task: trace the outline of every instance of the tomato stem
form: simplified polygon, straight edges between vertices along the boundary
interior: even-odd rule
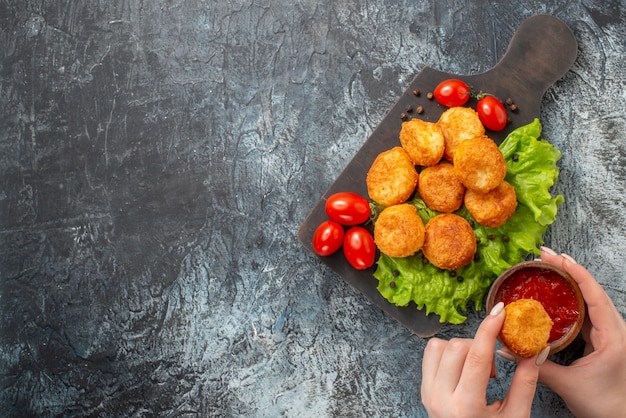
[[[497,99],[497,97],[493,94],[480,91],[480,92],[475,95],[474,97],[478,100],[480,100],[486,97],[493,97]]]

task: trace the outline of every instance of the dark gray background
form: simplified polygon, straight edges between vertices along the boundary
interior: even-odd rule
[[[453,73],[474,74],[494,67],[521,21],[536,13],[553,14],[569,24],[579,43],[578,57],[570,72],[547,91],[542,104],[543,135],[563,152],[560,181],[554,190],[567,198],[545,239],[548,246],[570,254],[596,274],[623,314],[626,310],[625,103],[626,7],[623,1],[503,1],[276,1],[234,2],[190,0],[43,1],[0,0],[0,410],[3,416],[346,416],[405,417],[426,416],[419,395],[424,340],[413,335],[336,276],[298,243],[296,232],[307,214],[419,70],[426,66]],[[565,406],[552,391],[540,385],[533,406],[533,416],[567,416]],[[465,325],[443,327],[439,337],[472,336],[484,312],[471,311]],[[505,395],[514,367],[498,359],[500,378],[489,385],[489,401]]]

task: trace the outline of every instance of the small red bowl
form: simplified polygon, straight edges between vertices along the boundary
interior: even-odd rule
[[[511,267],[504,272],[494,281],[487,296],[486,307],[488,313],[501,299],[506,304],[521,298],[533,298],[542,303],[555,324],[550,339],[550,354],[556,353],[567,347],[577,336],[582,328],[586,310],[586,306],[582,294],[578,285],[572,277],[564,270],[546,262],[535,260],[520,263]]]

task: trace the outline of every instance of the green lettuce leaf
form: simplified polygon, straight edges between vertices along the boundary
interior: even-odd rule
[[[556,164],[562,154],[544,139],[540,139],[541,127],[540,120],[536,119],[531,123],[510,133],[500,146],[507,163],[507,180],[516,189],[518,205],[515,213],[507,223],[498,228],[489,228],[478,224],[464,207],[455,213],[470,221],[479,240],[476,259],[466,266],[453,272],[441,270],[425,261],[421,252],[406,258],[394,258],[381,254],[374,275],[379,281],[378,290],[388,301],[399,306],[408,306],[411,302],[427,314],[434,313],[440,316],[440,321],[459,325],[467,319],[461,312],[466,311],[468,303],[473,303],[476,310],[481,310],[483,300],[494,279],[506,269],[524,260],[527,256],[540,254],[539,245],[543,244],[543,236],[548,226],[555,220],[558,206],[564,201],[562,195],[551,196],[550,189],[558,179],[559,170]],[[420,197],[416,196],[410,203],[415,206],[425,223],[439,213],[428,208]],[[375,208],[378,213],[383,208]]]
[[[563,196],[552,197],[549,190],[558,180],[559,170],[556,163],[561,157],[561,152],[544,139],[539,139],[541,131],[541,124],[537,118],[531,124],[521,127],[510,133],[500,147],[507,162],[507,173],[506,180],[516,188],[518,201],[530,208],[537,222],[543,225],[550,225],[554,220],[557,212],[557,208],[563,201]]]

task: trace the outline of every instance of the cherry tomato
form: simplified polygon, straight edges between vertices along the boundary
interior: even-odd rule
[[[471,91],[468,85],[463,81],[456,79],[448,79],[437,85],[433,93],[434,97],[438,103],[444,106],[450,107],[463,106],[469,99],[471,95]]]
[[[349,192],[341,192],[331,195],[327,200],[325,206],[326,213],[331,220],[347,226],[362,224],[368,220],[370,216],[370,209],[369,202],[363,197],[355,193]]]
[[[508,120],[506,110],[502,102],[495,97],[487,95],[482,98],[478,101],[476,109],[480,120],[485,127],[493,131],[500,131],[504,129]]]
[[[314,251],[321,256],[327,256],[336,252],[342,245],[344,237],[344,231],[342,226],[333,221],[328,220],[323,222],[319,225],[314,233],[312,242]]]
[[[376,253],[376,247],[372,236],[369,231],[362,227],[358,226],[352,226],[345,234],[343,246],[344,255],[351,266],[358,270],[363,270],[369,268],[374,264]]]

